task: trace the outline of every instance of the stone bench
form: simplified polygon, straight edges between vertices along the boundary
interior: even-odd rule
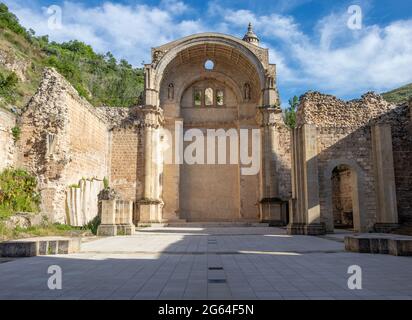
[[[47,237],[49,238],[34,238],[8,241],[0,243],[0,257],[30,257],[42,255],[47,255],[68,254],[80,252],[81,242],[81,238]]]
[[[349,236],[345,237],[345,249],[346,251],[362,253],[383,254],[388,254],[396,256],[412,256],[412,237],[393,235],[383,234],[385,235],[375,234],[368,234],[364,235],[359,235]]]

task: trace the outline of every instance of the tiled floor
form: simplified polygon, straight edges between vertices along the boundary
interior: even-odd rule
[[[205,230],[195,229],[147,229],[131,237],[106,238],[83,244],[83,252],[75,255],[22,259],[0,264],[0,299],[10,298],[27,299],[237,299],[412,299],[412,258],[349,253],[343,252],[343,242],[313,237],[286,236],[283,230],[274,228],[210,228]],[[63,275],[63,290],[48,290],[47,283],[49,276],[47,270],[50,265],[60,265]],[[362,290],[350,290],[346,283],[350,276],[347,272],[350,265],[359,265],[362,269]]]

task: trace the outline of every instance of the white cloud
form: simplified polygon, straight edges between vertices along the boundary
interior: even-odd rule
[[[326,90],[337,95],[344,96],[371,90],[382,91],[412,82],[412,20],[396,21],[385,27],[380,27],[376,25],[365,26],[359,31],[350,30],[347,26],[349,16],[346,12],[340,13],[334,13],[321,19],[314,29],[315,35],[311,37],[303,33],[293,17],[275,14],[258,16],[250,11],[225,9],[224,14],[224,20],[230,25],[238,27],[245,26],[250,20],[255,26],[256,32],[263,37],[271,50],[270,61],[278,65],[278,76],[281,83],[290,86],[299,86],[307,90],[313,89]]]
[[[346,23],[349,17],[346,11],[335,12],[319,20],[312,33],[304,32],[298,22],[291,16],[274,13],[258,15],[249,10],[235,10],[221,6],[217,1],[210,1],[208,12],[199,12],[189,6],[182,0],[162,0],[158,6],[117,4],[112,2],[108,2],[92,7],[68,1],[63,3],[63,28],[59,30],[50,30],[47,25],[48,16],[33,3],[29,4],[21,0],[5,0],[26,27],[31,27],[39,34],[49,34],[51,39],[57,41],[80,40],[92,45],[96,50],[103,53],[111,51],[119,58],[125,58],[138,67],[143,60],[149,61],[151,48],[190,34],[208,31],[213,31],[243,36],[248,23],[252,22],[264,45],[270,49],[270,61],[277,64],[279,82],[289,90],[296,87],[301,91],[315,89],[343,96],[357,94],[370,90],[382,91],[412,82],[412,20],[395,21],[385,26],[369,25],[358,31],[348,30]],[[292,5],[298,5],[311,0],[294,0]]]
[[[159,7],[144,5],[124,5],[107,2],[95,7],[87,7],[81,4],[67,1],[62,5],[63,21],[63,27],[55,31],[48,28],[48,17],[44,10],[40,12],[14,1],[7,1],[12,10],[26,27],[33,28],[39,34],[48,34],[51,39],[59,42],[77,39],[92,45],[96,50],[103,53],[110,51],[120,58],[126,58],[138,67],[143,60],[149,61],[151,48],[190,34],[200,32],[205,29],[199,20],[185,20],[178,19],[179,15],[191,9],[182,2],[173,0],[163,0]]]

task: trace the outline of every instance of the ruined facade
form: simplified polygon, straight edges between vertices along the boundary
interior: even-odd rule
[[[339,225],[361,231],[390,228],[411,220],[412,151],[410,106],[392,106],[376,94],[366,94],[361,100],[346,102],[318,93],[308,93],[301,98],[296,129],[291,130],[284,123],[276,82],[276,66],[269,63],[268,50],[261,47],[251,25],[243,40],[227,35],[208,33],[191,36],[152,49],[152,63],[145,65],[144,105],[127,108],[94,107],[80,97],[67,81],[52,69],[46,69],[39,89],[19,118],[9,115],[1,117],[0,130],[1,148],[8,152],[0,155],[0,168],[12,165],[26,167],[38,177],[42,200],[42,210],[54,221],[83,226],[97,214],[97,200],[106,180],[123,202],[132,203],[134,224],[186,222],[263,222],[286,226],[291,234],[319,234],[332,231]],[[21,129],[21,138],[15,143],[9,130],[16,125]]]

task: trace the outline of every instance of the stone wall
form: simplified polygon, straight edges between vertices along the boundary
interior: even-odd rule
[[[132,127],[125,128],[119,127],[112,130],[112,145],[111,162],[110,185],[113,188],[120,194],[122,199],[131,201],[135,201],[142,198],[143,186],[143,181],[142,172],[144,171],[142,158],[143,148],[141,139],[139,139],[139,129]]]
[[[110,136],[104,113],[92,106],[78,95],[74,88],[60,75],[52,69],[46,69],[40,87],[28,104],[19,122],[22,130],[22,135],[19,144],[20,153],[19,158],[19,163],[27,168],[38,177],[42,200],[41,209],[52,221],[61,222],[68,222],[68,214],[66,206],[66,193],[70,185],[76,184],[83,178],[89,179],[94,178],[101,180],[109,176]],[[98,212],[93,212],[87,216],[95,216]],[[89,201],[97,201],[97,199],[90,199]]]
[[[11,113],[4,110],[0,109],[0,172],[5,168],[15,165],[16,157],[16,150],[14,138],[12,134],[12,130],[16,125],[16,119],[15,115],[11,114]]]
[[[352,188],[351,171],[344,166],[342,166],[334,170],[332,178],[332,190],[333,212],[335,226],[337,225],[344,226],[348,226],[352,225],[353,221],[353,211],[352,192]]]
[[[392,134],[393,157],[396,187],[396,195],[398,202],[398,211],[401,222],[408,220],[412,216],[410,203],[412,202],[411,189],[412,182],[411,178],[412,166],[410,159],[412,148],[411,137],[408,133],[409,121],[409,110],[407,105],[396,106],[385,101],[381,96],[371,93],[364,94],[361,99],[346,102],[329,95],[325,95],[315,92],[310,92],[302,96],[297,116],[298,127],[304,124],[314,125],[317,129],[317,155],[316,159],[318,168],[319,194],[321,221],[325,223],[328,231],[333,231],[333,215],[330,211],[331,185],[329,179],[334,168],[339,165],[347,165],[351,167],[357,176],[360,200],[359,204],[361,222],[363,230],[371,230],[379,219],[377,203],[378,199],[376,174],[379,166],[374,157],[373,136],[371,128],[378,125],[390,125]],[[384,196],[389,199],[389,195]]]

